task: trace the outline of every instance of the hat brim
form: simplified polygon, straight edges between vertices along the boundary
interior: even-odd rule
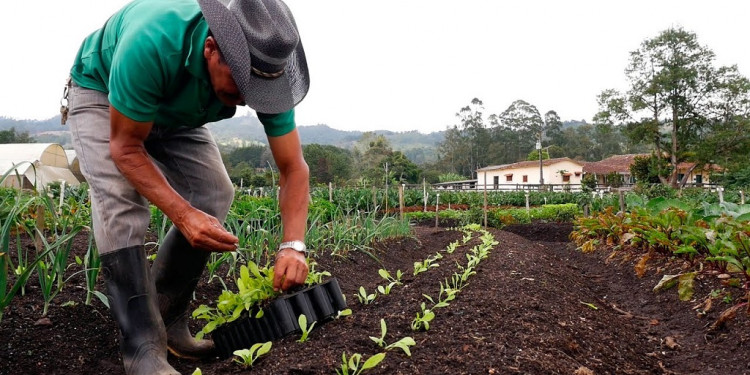
[[[239,22],[229,8],[217,0],[198,0],[199,5],[211,31],[218,44],[222,54],[230,69],[233,78],[246,104],[258,112],[272,114],[285,112],[295,107],[306,95],[309,89],[309,74],[303,46],[300,39],[295,49],[288,58],[284,72],[280,77],[272,79],[261,77],[252,73],[250,49]]]

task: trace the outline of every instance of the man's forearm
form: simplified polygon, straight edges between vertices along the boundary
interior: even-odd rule
[[[305,168],[300,168],[291,171],[281,179],[280,202],[280,208],[283,227],[283,236],[282,241],[303,240],[306,233],[307,218],[309,203],[309,171]]]
[[[120,152],[116,151],[112,153],[113,160],[122,174],[133,186],[137,191],[162,211],[168,217],[174,221],[179,220],[179,215],[189,209],[190,204],[179,195],[168,183],[164,176],[153,163],[143,147],[124,147]]]

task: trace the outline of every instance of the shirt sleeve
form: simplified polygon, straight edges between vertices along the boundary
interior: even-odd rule
[[[266,114],[258,112],[257,114],[258,118],[263,125],[266,135],[270,137],[276,137],[284,135],[290,132],[296,128],[295,120],[294,107],[288,111],[277,114]]]
[[[157,46],[159,28],[150,29],[131,30],[122,35],[113,54],[109,82],[109,100],[112,106],[127,117],[135,121],[143,122],[154,121],[160,105],[165,95],[165,88],[169,86],[169,72],[175,69],[170,65],[179,60],[170,58],[169,48],[165,46]]]

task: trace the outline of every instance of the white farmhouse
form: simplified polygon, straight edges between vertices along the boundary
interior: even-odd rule
[[[477,170],[477,180],[476,189],[481,190],[485,189],[492,190],[522,190],[540,186],[540,161],[525,161],[516,163],[484,167]],[[577,185],[576,189],[580,186],[583,170],[583,163],[566,157],[542,160],[541,169],[544,185],[551,185],[556,190],[563,190],[568,185]]]

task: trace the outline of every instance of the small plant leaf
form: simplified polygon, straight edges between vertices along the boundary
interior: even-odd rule
[[[387,280],[390,279],[391,276],[387,270],[383,269],[379,269],[378,273],[382,278]]]
[[[110,308],[108,299],[102,292],[98,291],[93,291],[93,293],[108,309]]]
[[[258,349],[256,354],[258,358],[259,357],[269,352],[272,346],[272,342],[270,341],[267,342],[263,343]]]
[[[366,360],[362,367],[362,371],[372,368],[376,366],[385,358],[386,354],[387,353],[379,353],[374,355]]]

